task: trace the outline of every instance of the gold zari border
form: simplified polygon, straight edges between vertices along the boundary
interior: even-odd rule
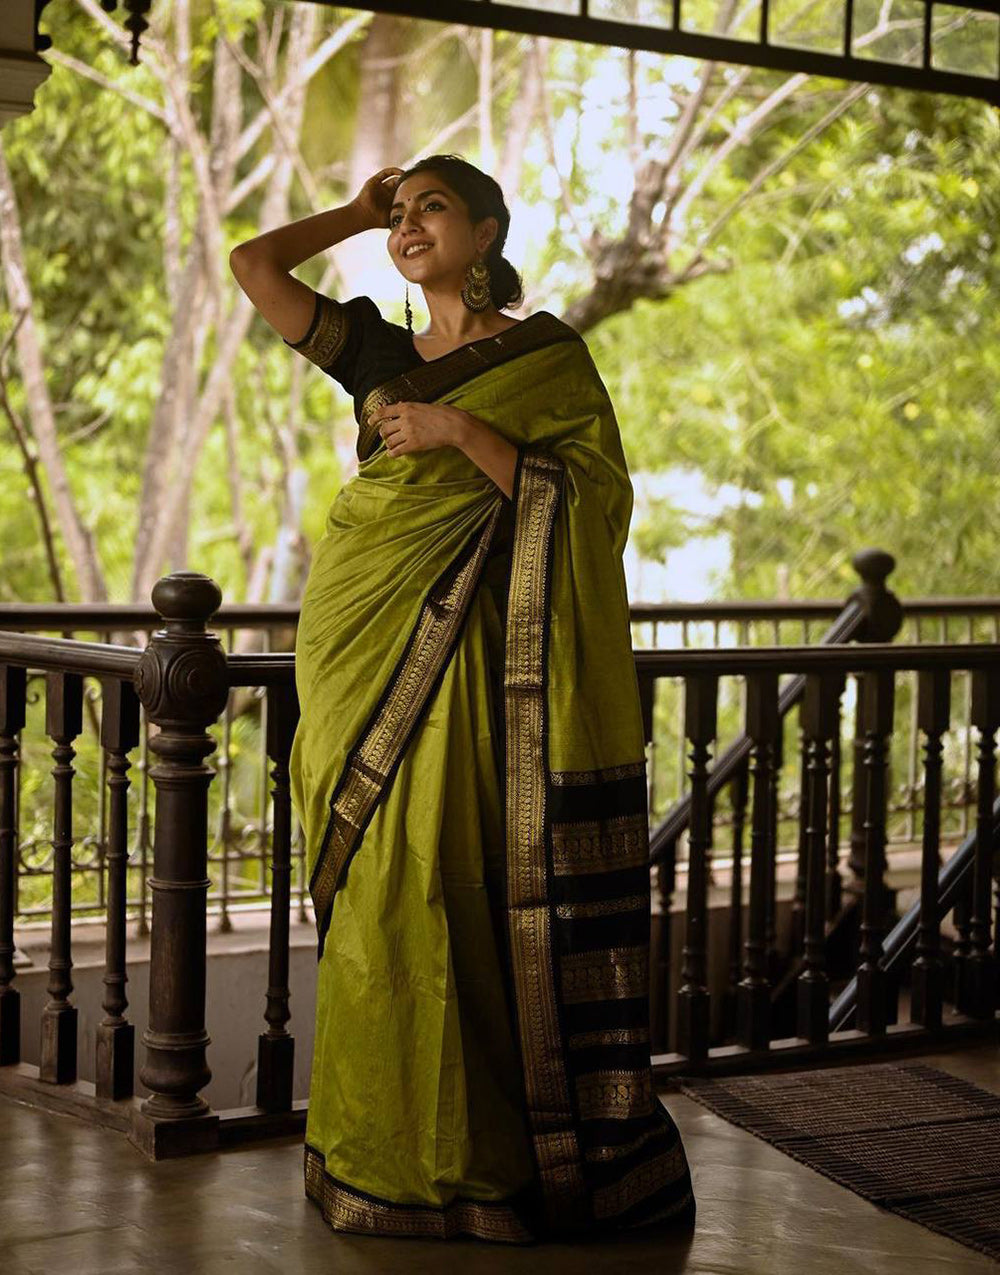
[[[581,1119],[628,1119],[651,1114],[655,1111],[655,1099],[650,1066],[637,1070],[602,1070],[579,1076],[576,1081],[576,1089]]]
[[[651,1038],[647,1027],[625,1028],[602,1029],[576,1033],[569,1036],[568,1044],[571,1049],[581,1049],[599,1046],[613,1046],[647,1044]]]
[[[551,782],[558,786],[589,785],[646,775],[646,762],[643,760],[601,769],[576,771],[553,771],[550,775]]]
[[[432,686],[448,656],[478,582],[503,506],[499,500],[479,535],[474,548],[456,573],[446,575],[426,600],[417,621],[416,632],[376,718],[350,754],[347,771],[332,803],[324,837],[310,883],[310,892],[315,906],[317,923],[322,937],[344,868],[361,835],[361,831],[383,790],[413,725],[425,707]]]
[[[307,1145],[305,1149],[304,1172],[306,1196],[320,1207],[325,1221],[337,1231],[392,1236],[412,1236],[448,1238],[456,1234],[468,1234],[484,1240],[522,1243],[535,1238],[510,1206],[500,1201],[480,1201],[460,1199],[442,1207],[426,1206],[416,1207],[388,1202],[376,1202],[335,1181],[326,1172],[322,1156]]]
[[[517,482],[506,631],[505,667],[507,880],[510,951],[525,1084],[526,1107],[548,1222],[558,1228],[581,1223],[586,1213],[586,1193],[580,1148],[575,1129],[559,1025],[546,866],[544,715],[545,614],[549,553],[563,480],[563,464],[546,453],[525,451],[521,456]]]
[[[317,292],[314,315],[315,323],[308,337],[297,343],[288,342],[290,347],[320,368],[328,367],[339,355],[345,346],[349,329],[349,317],[342,303]]]
[[[568,1004],[609,999],[623,999],[648,995],[649,984],[649,956],[648,945],[629,947],[618,947],[564,954],[561,958],[561,976],[563,1000]]]
[[[612,1160],[625,1158],[653,1139],[665,1137],[669,1131],[669,1126],[659,1121],[652,1125],[635,1138],[625,1143],[619,1144],[607,1144],[590,1147],[586,1153],[586,1159],[591,1162],[606,1162]]]
[[[686,1167],[686,1157],[679,1141],[671,1149],[642,1163],[624,1175],[617,1183],[595,1190],[593,1194],[594,1213],[597,1218],[607,1218],[623,1212],[665,1185],[673,1183]]]
[[[648,895],[629,895],[614,899],[600,900],[592,902],[575,902],[556,905],[556,914],[561,919],[573,920],[614,915],[635,911],[649,911],[650,901]]]
[[[398,375],[369,391],[361,405],[357,454],[362,460],[372,453],[381,440],[370,418],[377,408],[401,401],[434,401],[490,369],[501,365],[514,357],[563,341],[584,342],[575,329],[547,311],[537,311],[522,321],[491,337],[467,344]]]
[[[649,842],[648,819],[645,814],[633,814],[592,821],[560,822],[552,824],[553,870],[558,875],[572,875],[612,871],[649,863]]]

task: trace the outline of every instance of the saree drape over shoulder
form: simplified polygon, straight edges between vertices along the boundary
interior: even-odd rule
[[[291,755],[293,801],[303,827],[319,950],[316,1037],[305,1144],[305,1190],[335,1229],[391,1235],[472,1236],[515,1243],[690,1216],[694,1208],[689,1171],[678,1130],[655,1096],[650,1065],[648,984],[650,916],[646,766],[622,557],[632,508],[632,491],[612,404],[581,336],[543,310],[505,331],[425,363],[417,356],[391,378],[359,389],[358,471],[334,498],[310,568],[296,639],[296,674],[301,716]],[[370,417],[377,406],[408,399],[454,404],[486,423],[518,448],[512,499],[456,447],[390,456]],[[365,297],[339,304],[319,296],[311,331],[295,347],[333,374],[358,331]]]

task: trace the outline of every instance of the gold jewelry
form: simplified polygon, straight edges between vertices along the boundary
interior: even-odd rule
[[[406,286],[405,305],[405,310],[407,326],[408,330],[411,335],[413,334],[412,315],[412,311],[410,306],[408,290],[408,282]]]
[[[461,292],[462,299],[467,308],[475,312],[482,312],[487,308],[491,300],[489,269],[485,262],[476,261],[471,264],[466,273],[466,280]]]

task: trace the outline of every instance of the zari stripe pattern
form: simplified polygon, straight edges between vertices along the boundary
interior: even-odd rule
[[[402,1204],[378,1198],[340,1181],[327,1171],[323,1154],[306,1142],[304,1150],[305,1195],[320,1207],[324,1220],[337,1231],[386,1236],[412,1236],[447,1239],[459,1234],[496,1242],[527,1243],[536,1238],[524,1219],[523,1210],[512,1200],[482,1200],[459,1198],[444,1206]]]
[[[548,577],[555,517],[562,489],[563,467],[554,457],[520,448],[514,483],[515,526],[508,595],[504,671],[506,770],[507,896],[510,954],[523,1063],[527,1112],[547,1222],[554,1230],[579,1229],[588,1225],[581,1150],[574,1124],[571,1094],[560,1040],[551,915],[547,897],[545,827],[545,768],[543,752],[545,733],[545,651]]]
[[[341,302],[316,292],[313,319],[304,337],[298,342],[284,342],[320,368],[328,367],[340,354],[346,343],[348,332],[348,316]]]
[[[387,790],[392,774],[450,656],[485,563],[502,510],[499,498],[489,517],[460,558],[437,581],[423,605],[409,642],[385,691],[348,757],[329,803],[330,812],[310,881],[310,893],[314,904],[318,934],[318,960],[322,957],[335,894],[380,798]]]
[[[542,1213],[550,1234],[578,1233],[589,1228],[639,1226],[693,1208],[690,1174],[678,1131],[657,1099],[650,1063],[649,1012],[649,848],[645,758],[592,770],[550,771],[548,755],[548,650],[554,540],[565,474],[558,456],[526,446],[519,450],[513,495],[514,523],[505,650],[505,809],[507,824],[507,929],[528,1119],[537,1166]]]

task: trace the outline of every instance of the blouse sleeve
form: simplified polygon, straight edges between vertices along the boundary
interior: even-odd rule
[[[354,395],[358,360],[362,348],[366,323],[373,309],[377,312],[374,302],[366,296],[358,296],[342,302],[315,291],[314,314],[308,330],[299,341],[291,342],[283,338],[285,344],[308,359],[328,375],[339,382],[348,393]]]

